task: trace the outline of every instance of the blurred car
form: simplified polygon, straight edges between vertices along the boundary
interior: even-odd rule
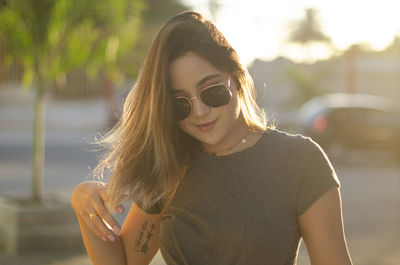
[[[338,93],[336,94],[328,94],[312,98],[301,107],[298,114],[298,121],[303,134],[310,137],[322,146],[328,154],[337,153],[339,149],[353,149],[387,151],[394,151],[396,155],[400,158],[400,113],[397,106],[390,100],[371,95],[363,94],[350,94]]]

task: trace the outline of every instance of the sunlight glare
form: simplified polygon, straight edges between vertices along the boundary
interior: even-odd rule
[[[355,0],[351,1],[343,0],[332,1],[324,0],[295,0],[267,1],[249,0],[245,2],[237,0],[219,0],[220,6],[216,22],[217,27],[222,31],[245,63],[249,63],[256,58],[267,59],[271,60],[279,56],[288,57],[296,61],[300,61],[305,58],[303,49],[297,45],[287,42],[290,23],[303,18],[305,8],[313,8],[317,10],[322,31],[332,39],[333,49],[320,44],[314,45],[309,48],[312,59],[323,59],[332,55],[335,50],[347,50],[352,44],[366,43],[375,50],[381,50],[390,45],[396,35],[400,36],[400,21],[398,14],[400,7],[400,1],[385,0],[371,1]],[[209,16],[207,1],[185,0],[185,2],[194,7],[193,9]]]

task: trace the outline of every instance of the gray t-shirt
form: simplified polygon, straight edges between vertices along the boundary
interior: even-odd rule
[[[340,183],[332,166],[322,149],[310,138],[299,135],[292,135],[275,129],[266,131],[255,145],[240,152],[225,156],[212,156],[199,152],[195,155],[190,168],[184,178],[181,187],[174,198],[160,225],[160,252],[168,265],[177,264],[199,265],[210,264],[238,264],[249,265],[253,264],[290,265],[295,264],[301,237],[297,218],[302,214],[327,191],[334,187],[340,187]],[[159,205],[146,212],[157,213],[160,209]]]

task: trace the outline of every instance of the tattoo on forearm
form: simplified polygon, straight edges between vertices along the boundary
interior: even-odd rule
[[[153,231],[156,227],[156,225],[155,223],[151,224],[148,228],[148,222],[147,220],[142,224],[142,228],[139,234],[139,238],[135,241],[135,250],[136,252],[140,252],[146,254],[147,254],[148,250],[148,244],[153,235]],[[145,235],[145,239],[144,237]],[[143,245],[142,243],[143,241]]]

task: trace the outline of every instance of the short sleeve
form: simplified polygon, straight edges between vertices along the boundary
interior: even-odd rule
[[[321,147],[309,137],[302,137],[303,141],[299,155],[298,166],[298,175],[297,206],[297,215],[300,216],[320,198],[324,194],[333,187],[340,187],[341,185],[336,173],[329,159]]]
[[[135,203],[140,209],[148,214],[160,214],[162,210],[162,206],[160,201],[156,203],[148,209],[145,209],[143,206],[141,201],[135,201]]]

